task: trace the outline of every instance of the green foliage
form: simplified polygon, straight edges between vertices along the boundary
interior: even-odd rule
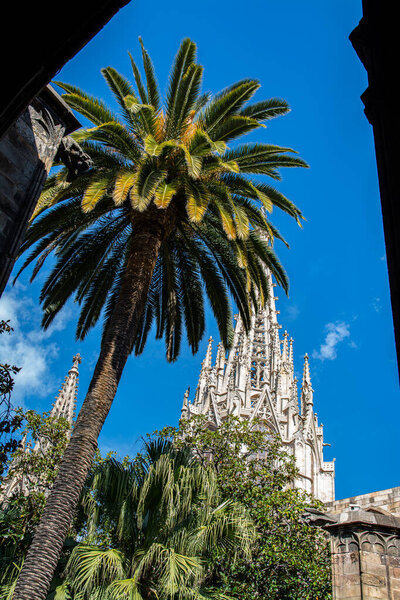
[[[23,426],[22,435],[22,440],[11,454],[7,473],[1,484],[6,485],[9,480],[15,476],[24,482],[25,493],[18,492],[7,501],[3,500],[0,509],[0,599],[7,598],[13,587],[14,580],[18,574],[38,523],[46,501],[46,493],[52,485],[57,474],[59,462],[68,442],[68,434],[71,426],[66,419],[53,417],[48,413],[40,414],[32,410],[24,412],[19,408],[15,412],[16,417]],[[63,556],[61,563],[66,560]],[[68,539],[67,545],[72,542]]]
[[[275,205],[300,223],[302,212],[280,192],[253,178],[253,174],[279,179],[279,167],[307,167],[292,149],[269,144],[240,144],[229,150],[227,143],[264,126],[265,121],[288,112],[288,106],[281,98],[249,103],[260,86],[258,81],[250,79],[239,81],[212,97],[201,93],[203,67],[196,62],[196,44],[185,38],[179,49],[172,66],[164,104],[161,97],[152,62],[141,41],[143,74],[131,55],[134,84],[111,67],[102,68],[103,76],[119,107],[119,113],[112,112],[104,102],[67,83],[56,82],[64,91],[63,98],[69,106],[91,121],[93,125],[72,134],[92,159],[92,169],[69,182],[66,168],[49,177],[38,203],[22,251],[35,247],[21,269],[36,260],[32,280],[53,252],[57,260],[42,289],[41,300],[44,309],[43,326],[47,327],[71,296],[82,305],[76,335],[82,340],[103,314],[110,317],[123,281],[132,241],[144,225],[149,223],[162,232],[162,245],[151,280],[146,302],[132,347],[137,355],[142,352],[153,323],[158,337],[165,337],[167,360],[175,360],[179,353],[182,335],[186,328],[189,345],[195,353],[205,330],[203,290],[207,293],[215,314],[223,343],[227,349],[232,341],[232,319],[229,296],[234,299],[246,328],[249,324],[252,304],[265,301],[268,293],[264,267],[268,266],[279,284],[288,289],[287,276],[272,247],[274,239],[283,239],[267,216]]]
[[[309,506],[321,508],[321,504],[292,486],[297,472],[293,457],[284,452],[280,441],[264,425],[262,421],[249,423],[230,416],[216,431],[209,430],[205,417],[195,417],[187,421],[182,419],[179,430],[167,428],[160,433],[164,438],[173,440],[177,447],[191,447],[200,462],[213,466],[223,497],[238,500],[244,504],[256,525],[259,537],[250,561],[243,557],[235,561],[229,561],[223,553],[215,552],[210,560],[211,577],[208,582],[216,589],[241,600],[251,600],[255,597],[271,600],[329,600],[331,596],[330,573],[330,559],[326,536],[321,530],[308,526],[302,517]]]
[[[40,414],[32,410],[24,411],[17,409],[16,414],[26,423],[22,432],[23,444],[18,447],[11,456],[12,460],[6,476],[4,482],[15,476],[23,478],[29,493],[29,504],[32,508],[37,502],[37,509],[34,516],[29,519],[31,528],[35,526],[45,500],[45,492],[50,489],[56,477],[60,460],[68,443],[68,434],[71,428],[69,423],[64,417],[53,417],[50,412]],[[16,502],[20,504],[24,502],[26,498],[17,498]]]
[[[186,449],[177,450],[164,440],[153,440],[146,444],[144,451],[133,460],[126,459],[121,463],[113,457],[99,461],[93,471],[82,500],[82,506],[85,516],[79,543],[73,551],[66,569],[66,583],[74,598],[93,600],[98,597],[104,600],[162,598],[204,598],[204,586],[208,569],[208,556],[217,550],[232,558],[239,552],[248,557],[255,537],[254,527],[242,505],[234,500],[222,500],[214,471],[201,465]],[[211,596],[222,597],[215,591]]]
[[[216,431],[209,430],[204,416],[181,422],[180,429],[167,428],[150,436],[143,450],[133,460],[127,457],[120,462],[112,452],[104,459],[97,453],[90,476],[87,481],[71,536],[67,541],[47,600],[110,600],[172,598],[224,599],[251,600],[255,597],[271,600],[330,600],[330,559],[324,533],[307,525],[302,517],[309,506],[320,507],[319,503],[291,486],[297,471],[292,457],[283,450],[281,443],[260,421],[248,422],[230,416]],[[0,598],[6,598],[17,574],[40,509],[38,495],[33,493],[27,498],[15,499],[9,509],[0,513],[0,553],[5,574]],[[29,431],[35,436],[46,434],[54,437],[56,448],[62,435],[48,417],[30,414]],[[45,465],[35,461],[30,467],[36,474]]]

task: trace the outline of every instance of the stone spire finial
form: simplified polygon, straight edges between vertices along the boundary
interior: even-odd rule
[[[69,372],[70,374],[72,370],[75,370],[77,375],[79,374],[78,367],[78,366],[82,361],[82,359],[79,353],[77,353],[73,358],[73,364]]]
[[[190,385],[185,392],[184,394],[183,405],[183,406],[187,406],[188,402],[188,400],[190,392]]]
[[[225,360],[225,350],[223,345],[222,342],[219,342],[217,350],[216,362],[215,365],[217,370],[221,370],[224,368]]]
[[[304,357],[303,375],[302,384],[302,405],[313,405],[313,392],[310,375],[309,364],[309,358],[307,352]]]
[[[288,360],[288,334],[286,330],[285,330],[283,338],[282,360],[283,362],[287,362]]]
[[[289,359],[288,357],[289,364],[292,370],[294,370],[293,353],[293,338],[290,338],[289,343]]]
[[[184,394],[182,407],[181,411],[181,415],[182,417],[186,417],[188,413],[189,407],[188,409],[189,404],[189,400],[190,388],[189,386]]]
[[[213,339],[210,335],[210,337],[208,341],[208,345],[204,361],[203,362],[203,368],[207,369],[211,369],[212,367],[212,345]]]
[[[274,327],[273,336],[273,371],[279,370],[281,354],[280,350],[280,346],[279,327],[278,323],[275,323]]]
[[[307,352],[304,357],[303,374],[302,386],[305,387],[306,385],[310,387],[311,387],[311,383],[309,367],[309,358]]]
[[[292,394],[291,398],[293,402],[296,406],[298,409],[298,381],[297,377],[294,377],[293,379],[292,388],[291,390]]]

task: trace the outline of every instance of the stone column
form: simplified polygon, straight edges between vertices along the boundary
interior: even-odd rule
[[[360,510],[354,509],[334,516],[338,521],[324,524],[324,528],[330,533],[331,539],[333,586],[333,600],[400,600],[400,519],[389,514],[383,514],[375,510],[367,511]]]
[[[0,141],[0,296],[3,291],[12,269],[30,219],[43,186],[64,136],[80,127],[80,123],[63,100],[51,87],[47,85],[26,110],[10,128]]]

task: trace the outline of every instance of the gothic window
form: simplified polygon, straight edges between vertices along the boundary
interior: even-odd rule
[[[255,356],[251,363],[251,374],[250,372],[252,387],[260,388],[261,383],[265,381],[264,373],[265,375],[266,362]]]

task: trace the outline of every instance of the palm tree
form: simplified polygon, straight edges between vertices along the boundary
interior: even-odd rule
[[[243,507],[235,501],[222,501],[217,487],[215,474],[211,468],[205,468],[186,451],[174,451],[170,445],[161,440],[156,440],[147,445],[146,455],[131,463],[124,464],[114,459],[102,463],[92,479],[92,484],[84,502],[88,517],[86,538],[74,549],[66,569],[67,577],[58,592],[66,590],[83,600],[93,600],[100,597],[104,600],[175,598],[189,599],[202,598],[202,588],[207,572],[207,558],[215,549],[222,548],[233,556],[238,550],[248,555],[255,537],[255,530]]]
[[[203,289],[209,298],[225,347],[229,347],[232,335],[230,292],[247,327],[252,305],[268,296],[265,265],[287,291],[287,278],[271,246],[274,238],[283,239],[266,216],[275,205],[299,221],[302,215],[298,208],[274,188],[247,175],[266,175],[279,180],[278,167],[307,166],[291,149],[267,144],[244,144],[228,149],[227,143],[262,126],[266,120],[289,111],[286,103],[278,98],[246,105],[260,86],[256,80],[241,80],[213,97],[200,93],[203,67],[196,62],[196,46],[190,39],[183,40],[173,64],[165,101],[162,105],[152,63],[142,44],[144,80],[131,56],[132,67],[137,90],[111,66],[101,71],[121,110],[117,117],[102,101],[71,85],[59,82],[65,102],[95,125],[74,134],[94,163],[90,171],[71,182],[65,169],[49,177],[21,251],[34,247],[22,268],[37,259],[32,278],[52,253],[57,260],[41,291],[45,328],[71,296],[81,305],[76,334],[81,340],[104,312],[104,327],[98,361],[70,442],[20,576],[14,598],[18,600],[44,599],[95,451],[98,436],[113,401],[123,369],[131,352],[141,353],[153,323],[158,337],[165,337],[168,361],[178,356],[183,327],[193,352],[197,349],[205,327]]]

